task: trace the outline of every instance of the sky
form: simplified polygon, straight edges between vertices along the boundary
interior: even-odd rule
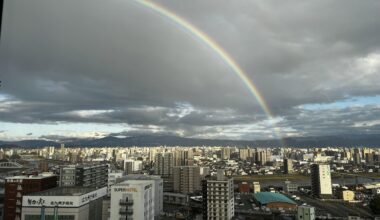
[[[380,5],[380,0],[361,1],[353,0],[336,1],[328,0],[297,1],[221,0],[158,0],[154,1],[200,29],[221,46],[246,73],[268,105],[273,116],[268,116],[243,82],[217,53],[201,40],[169,18],[133,0],[5,0],[3,26],[0,49],[0,140],[42,139],[60,141],[76,138],[99,138],[111,135],[119,137],[150,134],[215,139],[253,140],[286,137],[363,134],[380,134]]]

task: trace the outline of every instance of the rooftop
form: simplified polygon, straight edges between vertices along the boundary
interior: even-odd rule
[[[265,192],[254,193],[254,197],[260,204],[265,205],[269,203],[276,202],[281,202],[293,204],[297,204],[294,201],[287,197],[282,194],[279,193]]]
[[[28,194],[31,196],[78,196],[86,194],[96,190],[98,189],[94,187],[57,187],[51,189],[39,192]]]

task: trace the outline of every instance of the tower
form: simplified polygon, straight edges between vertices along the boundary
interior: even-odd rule
[[[332,188],[331,179],[330,166],[326,164],[312,164],[311,167],[311,183],[312,195],[316,197],[323,198],[328,198],[332,196]]]

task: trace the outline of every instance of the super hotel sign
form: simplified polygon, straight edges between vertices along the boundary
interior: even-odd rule
[[[23,196],[23,200],[22,205],[28,207],[43,207],[41,206],[50,207],[79,207],[88,203],[93,200],[95,200],[106,195],[107,191],[106,187],[99,189],[83,195],[77,196]]]

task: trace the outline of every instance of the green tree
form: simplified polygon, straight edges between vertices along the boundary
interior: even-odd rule
[[[380,195],[375,196],[371,201],[370,200],[369,206],[374,214],[380,214]]]

